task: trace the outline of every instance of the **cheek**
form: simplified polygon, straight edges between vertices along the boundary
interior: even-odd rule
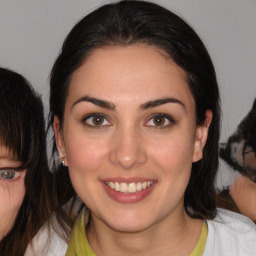
[[[106,170],[106,161],[108,155],[109,149],[108,143],[104,140],[91,140],[87,138],[82,140],[81,138],[78,140],[72,140],[72,143],[66,144],[66,154],[70,177],[72,183],[77,193],[82,200],[86,205],[91,206],[92,204],[91,200],[99,200],[100,193],[95,193],[96,184],[98,184],[99,175]]]
[[[192,165],[192,160],[191,155],[188,155],[183,147],[178,147],[178,146],[168,150],[168,144],[164,147],[156,153],[154,157],[156,165],[158,166],[161,171],[159,174],[163,183],[163,188],[168,195],[173,195],[173,198],[179,199],[183,195],[186,188],[188,184],[190,178]],[[170,196],[169,200],[173,200]]]
[[[193,149],[193,138],[183,134],[182,136],[170,136],[170,137],[158,142],[158,146],[154,143],[151,144],[152,146],[150,151],[151,157],[156,163],[162,167],[161,169],[165,170],[167,173],[174,174],[176,173],[179,174],[184,170],[185,171],[190,170],[192,165]]]
[[[24,177],[22,177],[18,180],[14,181],[0,181],[0,192],[1,196],[0,201],[0,217],[5,218],[16,215],[22,203],[25,194],[25,190]]]
[[[88,173],[95,172],[101,165],[104,161],[107,156],[107,153],[109,149],[108,142],[105,140],[99,140],[84,138],[79,137],[81,138],[77,139],[67,140],[72,143],[66,143],[66,154],[68,166],[70,171],[71,175],[80,174],[86,175]]]
[[[164,195],[168,195],[161,198],[164,200],[166,205],[172,206],[178,203],[182,199],[190,178],[192,165],[193,149],[193,137],[182,136],[169,138],[160,144],[158,144],[162,146],[156,147],[152,147],[151,154],[151,158],[154,162],[152,165],[156,166],[155,170],[158,170],[158,174],[160,178],[161,186],[161,191]],[[155,150],[152,149],[155,148]]]

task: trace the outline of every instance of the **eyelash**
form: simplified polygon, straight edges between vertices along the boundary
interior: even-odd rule
[[[147,120],[144,125],[148,127],[159,129],[163,129],[171,127],[172,125],[176,123],[176,122],[173,117],[168,114],[162,113],[158,113],[150,116]],[[86,116],[81,120],[84,125],[90,128],[100,129],[101,128],[107,127],[112,125],[108,120],[108,119],[104,114],[100,113],[92,113]],[[148,125],[149,122],[155,118],[165,118],[164,125]],[[99,118],[103,119],[103,123],[98,124],[92,124],[93,121],[91,119],[93,118]],[[91,124],[89,123],[88,122],[89,119],[91,121]],[[167,119],[168,123],[169,124],[165,124]],[[103,124],[106,122],[108,122],[108,124]]]
[[[13,180],[17,179],[19,177],[19,173],[18,171],[14,169],[4,168],[5,169],[0,169],[0,180],[12,181]],[[12,176],[9,178],[8,179],[8,175],[14,175]],[[6,177],[3,176],[6,175]]]
[[[81,120],[84,125],[90,128],[93,128],[97,129],[113,125],[108,121],[108,119],[104,114],[98,113],[92,113],[86,116]],[[103,119],[103,124],[96,125],[95,123],[94,125],[89,123],[88,124],[88,120],[90,120],[92,118],[103,118],[104,120]],[[110,124],[104,124],[105,121],[106,123],[106,121]]]
[[[154,114],[149,117],[145,124],[147,126],[151,128],[159,129],[163,129],[168,128],[175,124],[176,122],[173,117],[168,114],[162,113],[156,113],[158,114]],[[146,124],[150,122],[151,120],[152,122],[154,118],[163,118],[165,119],[164,124],[165,125],[156,126],[158,125],[148,125]],[[165,124],[167,119],[168,123],[169,124]]]

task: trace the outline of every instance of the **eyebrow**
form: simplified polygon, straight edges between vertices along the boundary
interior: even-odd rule
[[[73,103],[72,108],[79,103],[84,102],[89,102],[100,107],[110,110],[115,110],[116,106],[112,103],[108,101],[103,100],[96,98],[87,96],[83,96]]]
[[[185,108],[185,104],[181,101],[175,98],[168,98],[170,97],[167,98],[159,99],[151,101],[149,101],[145,103],[143,103],[140,107],[141,110],[143,110],[151,108],[157,107],[164,104],[171,103],[175,103],[180,105]]]
[[[82,102],[89,102],[100,107],[110,110],[114,110],[116,109],[116,105],[108,101],[97,98],[92,97],[88,96],[84,96],[80,98],[72,104],[72,108],[76,105]],[[142,104],[141,104],[139,108],[142,110],[144,110],[156,107],[169,103],[175,103],[180,105],[184,108],[185,108],[185,104],[181,101],[175,98],[169,97],[167,98],[158,99],[146,102]]]

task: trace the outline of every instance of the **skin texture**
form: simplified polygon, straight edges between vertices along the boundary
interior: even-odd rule
[[[156,48],[143,45],[135,45],[127,47],[109,47],[95,50],[81,67],[74,72],[65,106],[63,129],[59,129],[60,125],[57,116],[54,124],[59,154],[64,156],[64,162],[69,168],[71,180],[76,191],[91,211],[91,219],[87,231],[89,241],[97,255],[150,255],[188,255],[193,249],[197,242],[200,235],[202,224],[201,220],[192,219],[186,214],[183,203],[185,190],[189,180],[192,162],[200,160],[207,137],[208,129],[206,125],[197,127],[195,120],[195,103],[185,79],[185,74],[177,65]],[[131,181],[138,179],[151,180],[155,182],[149,195],[137,203],[122,203],[115,200],[107,194],[102,181],[127,179]],[[83,96],[91,97],[110,102],[111,109],[98,106],[94,103],[81,100]],[[171,98],[177,101],[146,108],[145,103],[166,98]],[[89,114],[100,113],[104,116],[102,124],[95,128]],[[166,118],[162,118],[163,124],[158,127],[154,122],[155,114],[164,114],[171,117],[171,122]],[[207,111],[206,115],[209,124],[211,120],[211,112]]]
[[[256,184],[253,182],[248,178],[244,176],[239,176],[234,182],[230,188],[230,193],[233,199],[241,212],[242,213],[250,218],[255,222],[256,222]]]
[[[0,196],[1,194],[0,203],[0,240],[9,232],[13,225],[17,215],[19,209],[22,203],[25,193],[25,186],[24,182],[26,170],[22,170],[18,172],[16,170],[14,177],[9,180],[0,178]],[[0,146],[0,170],[4,170],[9,169],[21,167],[21,163],[18,159],[8,152],[5,147]]]

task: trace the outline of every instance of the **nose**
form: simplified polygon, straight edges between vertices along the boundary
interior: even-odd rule
[[[112,145],[112,149],[110,153],[110,162],[115,165],[120,167],[125,170],[130,170],[138,167],[143,164],[147,161],[147,157],[145,149],[143,144],[140,138],[140,134],[138,132],[129,130],[129,132],[128,129],[119,132],[115,135],[114,140]]]

